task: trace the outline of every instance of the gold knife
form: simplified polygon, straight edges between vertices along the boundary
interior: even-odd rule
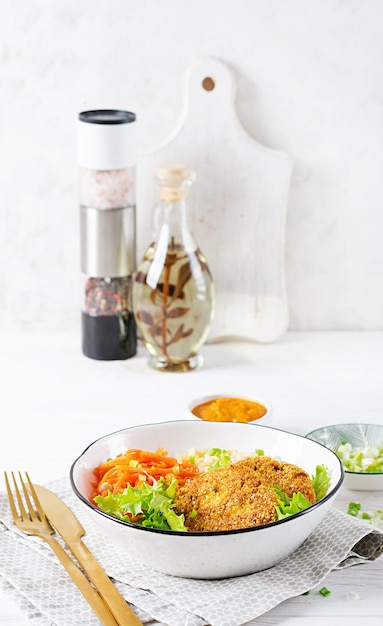
[[[143,626],[141,622],[125,600],[120,594],[106,573],[81,539],[87,533],[71,510],[56,494],[44,487],[34,484],[35,489],[42,506],[51,524],[59,535],[63,538],[69,549],[83,568],[116,619],[121,626]]]

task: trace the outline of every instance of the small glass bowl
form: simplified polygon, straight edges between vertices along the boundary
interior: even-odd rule
[[[306,437],[323,445],[336,453],[340,445],[345,442],[349,443],[354,448],[359,448],[379,446],[381,447],[383,443],[383,425],[360,423],[347,423],[325,426],[308,433]],[[351,471],[344,467],[345,474],[344,485],[347,489],[353,490],[368,491],[383,490],[383,472],[363,472]]]

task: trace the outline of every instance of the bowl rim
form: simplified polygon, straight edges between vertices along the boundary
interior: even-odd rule
[[[316,441],[315,439],[311,439],[310,435],[316,434],[327,429],[333,429],[338,427],[359,426],[371,426],[377,428],[381,428],[383,434],[383,425],[370,423],[366,422],[347,422],[345,423],[340,423],[328,425],[323,426],[307,433],[305,437],[322,445],[326,446],[320,442]],[[370,472],[354,471],[350,470],[343,466],[345,474],[350,475],[371,477],[376,476],[383,477],[383,472]],[[332,450],[336,455],[336,452],[330,448],[327,449]],[[383,442],[383,436],[382,439]]]
[[[134,529],[138,531],[149,532],[156,534],[165,534],[166,536],[189,537],[200,537],[230,535],[240,534],[259,531],[266,528],[279,526],[301,517],[318,508],[329,500],[333,498],[340,489],[344,480],[344,468],[338,456],[329,448],[318,442],[311,440],[314,443],[324,448],[333,454],[339,463],[340,476],[338,481],[326,496],[309,507],[291,516],[265,524],[248,528],[243,528],[230,530],[212,531],[190,531],[184,532],[145,527],[127,521],[121,520],[103,511],[93,504],[80,492],[75,483],[74,474],[76,466],[85,453],[93,446],[102,440],[132,429],[141,429],[168,424],[232,424],[229,422],[212,422],[188,420],[167,420],[160,422],[139,424],[114,431],[98,438],[89,444],[77,457],[70,466],[69,476],[72,489],[76,496],[93,512],[100,515],[105,518],[126,527]],[[278,431],[296,437],[303,439],[308,439],[306,436],[294,433],[281,429],[255,423],[244,423],[238,422],[235,426],[244,427],[253,427],[259,429]]]

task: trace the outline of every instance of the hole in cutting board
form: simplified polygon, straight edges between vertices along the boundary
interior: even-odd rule
[[[207,91],[210,91],[214,90],[215,86],[215,81],[210,77],[205,77],[202,82],[202,84],[203,88]]]

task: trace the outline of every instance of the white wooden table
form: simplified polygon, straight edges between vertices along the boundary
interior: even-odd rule
[[[109,432],[139,423],[185,418],[187,401],[206,393],[225,392],[240,394],[257,394],[273,405],[273,426],[301,434],[325,424],[361,421],[383,423],[383,333],[315,332],[288,333],[284,339],[275,344],[229,343],[203,347],[204,365],[198,372],[175,374],[155,372],[148,368],[144,349],[140,348],[139,355],[127,361],[111,362],[92,361],[81,354],[79,333],[74,332],[12,332],[0,334],[0,406],[1,422],[0,457],[2,470],[28,470],[34,481],[43,483],[67,475],[71,463],[90,441]],[[327,620],[334,626],[381,626],[383,622],[383,557],[374,562],[331,573],[318,587],[327,586],[332,594],[323,598],[315,588],[310,594],[285,602],[253,622],[258,626],[315,626]],[[364,510],[383,509],[383,492],[347,492],[343,487],[335,505],[345,512],[351,500],[360,502]],[[6,626],[27,626],[26,618],[0,592],[0,624]],[[5,489],[1,472],[0,488]]]

